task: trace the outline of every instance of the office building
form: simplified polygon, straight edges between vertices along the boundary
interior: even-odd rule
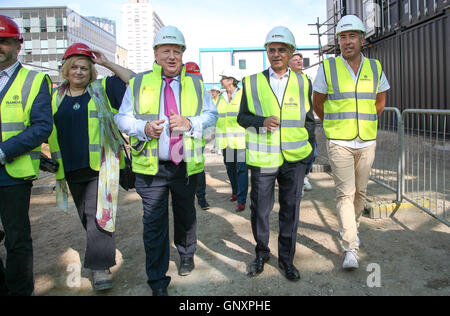
[[[19,55],[19,59],[26,67],[49,74],[54,86],[61,83],[62,79],[59,76],[59,69],[62,64],[62,58],[65,51],[69,46],[77,42],[81,42],[88,45],[92,48],[101,51],[110,61],[115,61],[116,49],[116,45],[115,36],[69,8],[65,6],[53,7],[30,7],[0,8],[0,14],[6,15],[14,19],[20,28],[24,38],[22,49]],[[112,73],[103,67],[96,66],[100,77],[109,75]]]
[[[153,47],[154,36],[159,29],[164,26],[161,20],[154,10],[151,4],[146,0],[130,0],[130,2],[122,5],[122,17],[124,45],[128,52],[129,69],[130,69],[137,73],[151,69],[154,61]]]

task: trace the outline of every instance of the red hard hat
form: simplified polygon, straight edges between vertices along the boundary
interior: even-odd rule
[[[9,17],[4,15],[0,15],[0,37],[5,37],[14,38],[18,39],[22,44],[23,42],[23,38],[20,32],[20,30],[17,24]]]
[[[200,69],[198,65],[194,62],[187,62],[186,65],[186,71],[187,73],[191,73],[201,75]]]
[[[68,47],[62,59],[64,60],[72,56],[77,55],[82,55],[92,58],[90,59],[95,58],[95,56],[92,52],[90,47],[85,44],[81,43],[76,43]]]

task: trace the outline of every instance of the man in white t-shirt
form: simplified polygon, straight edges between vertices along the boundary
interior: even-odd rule
[[[377,118],[383,111],[385,104],[386,92],[390,87],[378,60],[366,58],[361,52],[361,48],[364,42],[365,29],[363,23],[357,16],[347,15],[340,20],[336,29],[336,34],[339,40],[341,55],[324,61],[319,69],[313,85],[313,97],[314,111],[323,122],[324,129],[327,139],[327,151],[336,187],[337,210],[342,246],[346,253],[343,269],[358,268],[358,252],[360,243],[358,233],[358,229],[362,212],[366,199],[367,185],[375,154],[377,127]]]

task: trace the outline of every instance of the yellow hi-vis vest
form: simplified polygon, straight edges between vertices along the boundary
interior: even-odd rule
[[[88,125],[89,147],[89,152],[90,168],[95,171],[99,171],[100,167],[101,152],[100,141],[100,127],[98,119],[98,111],[95,103],[92,98],[91,98],[88,104]],[[56,179],[63,179],[65,176],[62,158],[58,141],[56,128],[54,124],[52,133],[49,138],[49,145],[51,152],[52,158],[59,162],[59,167],[56,175]],[[56,97],[58,90],[56,89],[53,94],[52,101],[52,110],[54,116],[58,110],[58,106],[56,103]],[[120,168],[125,168],[125,163],[122,149],[120,164]],[[112,107],[108,98],[108,103],[110,111],[115,114],[119,111]],[[106,91],[106,77],[102,79],[102,86]]]
[[[129,86],[132,92],[132,98],[134,106],[134,114],[136,118],[150,122],[159,119],[160,102],[160,98],[162,91],[162,67],[155,62],[151,71],[138,74],[130,80]],[[183,117],[198,116],[201,114],[203,106],[203,80],[201,76],[196,74],[186,73],[186,69],[184,65],[180,74],[181,90],[180,102],[181,114]],[[159,166],[158,151],[158,139],[151,139],[150,141],[142,142],[135,137],[131,137],[132,167],[133,171],[140,174],[150,175],[154,175],[158,172]],[[205,143],[205,138],[197,139],[192,137],[188,137],[183,134],[183,159],[187,164],[187,172],[188,176],[202,172],[204,169],[204,160],[203,151]]]
[[[311,153],[312,148],[308,141],[309,135],[305,127],[306,114],[310,109],[309,96],[309,81],[305,74],[297,74],[290,70],[289,78],[281,107],[271,88],[270,84],[262,72],[245,78],[245,86],[249,111],[254,115],[266,117],[275,116],[279,118],[280,122],[280,128],[273,132],[261,133],[253,128],[246,128],[246,161],[248,165],[266,168],[272,168],[281,166],[285,160],[289,162],[297,162],[307,157]]]
[[[324,106],[324,115],[323,126],[327,139],[352,140],[358,137],[364,141],[376,140],[378,121],[376,107],[376,101],[382,70],[379,60],[364,58],[356,86],[341,56],[335,58],[331,58],[323,61],[324,70],[328,88],[327,96]]]
[[[16,77],[8,90],[1,103],[1,122],[2,140],[4,141],[17,135],[24,131],[30,124],[30,115],[33,104],[40,91],[41,86],[44,80],[48,80],[49,92],[51,91],[51,82],[48,76],[42,73],[36,72],[22,67],[18,72]],[[10,177],[28,180],[32,180],[37,178],[39,172],[41,145],[25,154],[17,157],[10,163],[5,163],[5,169]]]
[[[242,90],[238,90],[229,104],[225,99],[226,95],[226,92],[225,95],[220,95],[220,99],[217,108],[219,116],[216,125],[216,137],[217,147],[220,149],[224,149],[227,147],[234,149],[245,149],[245,129],[240,126],[237,122],[237,117],[239,112],[242,95]]]

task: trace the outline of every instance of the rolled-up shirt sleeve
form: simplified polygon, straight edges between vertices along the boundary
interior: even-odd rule
[[[132,93],[129,85],[126,90],[118,113],[114,117],[116,123],[119,129],[120,130],[129,136],[135,137],[142,141],[146,141],[150,139],[145,135],[145,126],[148,122],[143,120],[137,119],[134,115],[133,106],[133,102]]]

